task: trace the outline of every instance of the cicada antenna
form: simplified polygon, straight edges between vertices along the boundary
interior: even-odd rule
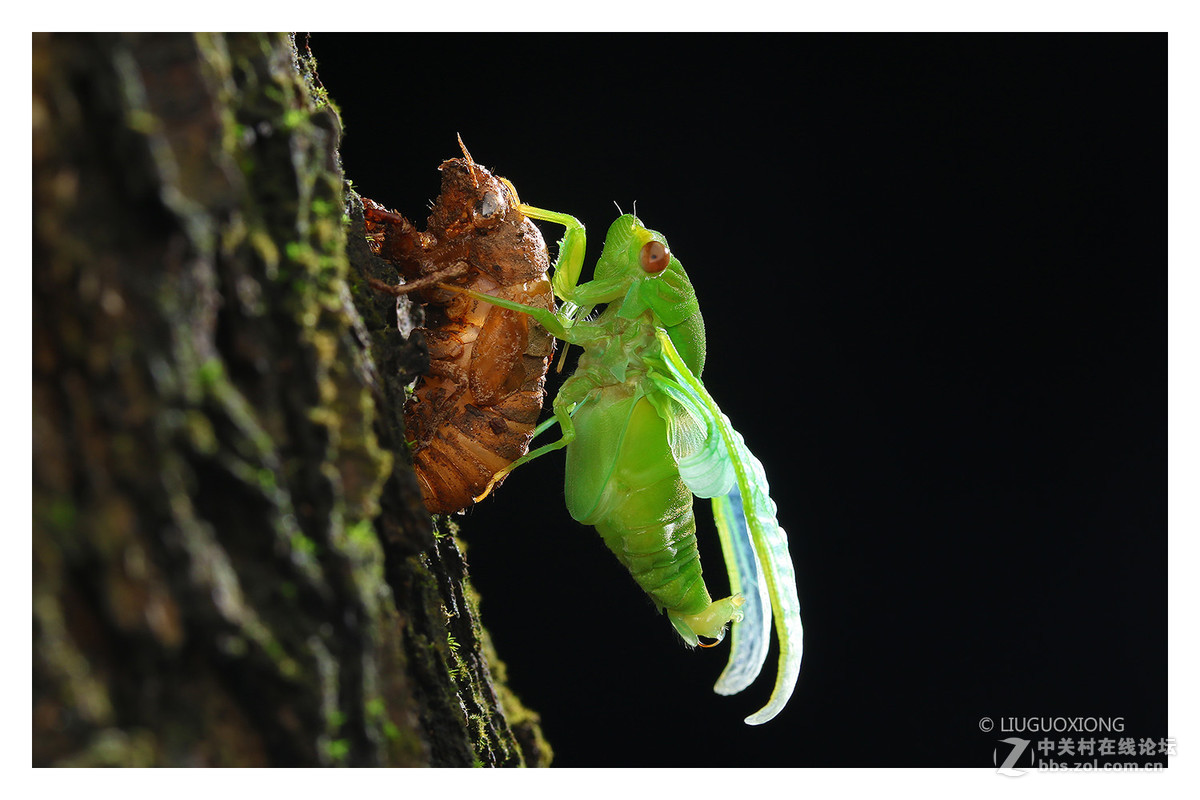
[[[465,146],[460,133],[456,133],[457,139],[469,168],[474,185],[477,189],[479,185],[477,175],[475,171],[475,163],[469,152]]]

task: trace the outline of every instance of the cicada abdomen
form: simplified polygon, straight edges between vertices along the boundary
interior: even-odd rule
[[[553,293],[546,274],[549,264],[545,243],[536,225],[518,210],[519,200],[511,184],[473,162],[464,149],[464,157],[442,163],[442,190],[432,209],[425,231],[418,231],[405,217],[363,197],[367,235],[372,251],[394,265],[406,282],[398,287],[372,281],[374,288],[397,295],[411,293],[426,306],[425,336],[430,356],[430,372],[421,377],[404,411],[423,499],[430,513],[451,513],[470,506],[496,473],[527,452],[545,397],[545,378],[554,348],[554,339],[528,315],[498,307],[472,296],[438,287],[443,284],[554,311]]]
[[[667,404],[631,387],[644,369],[640,359],[654,341],[654,330],[638,321],[616,322],[617,311],[612,304],[601,318],[621,329],[629,346],[618,349],[631,355],[625,371],[627,381],[602,385],[587,376],[592,369],[610,369],[616,358],[607,345],[585,347],[576,375],[584,375],[583,380],[565,383],[555,403],[578,403],[571,417],[576,431],[566,453],[565,497],[569,514],[580,523],[594,526],[611,551],[690,645],[698,644],[698,636],[721,640],[731,619],[740,619],[741,596],[731,596],[714,601],[705,584],[697,542],[692,492],[683,479],[670,445],[672,437],[685,429],[670,424],[664,416]]]

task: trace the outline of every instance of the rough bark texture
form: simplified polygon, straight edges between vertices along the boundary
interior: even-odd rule
[[[461,546],[449,531],[435,530],[421,503],[404,442],[402,411],[406,383],[423,367],[421,347],[397,329],[413,327],[407,306],[369,291],[366,277],[393,278],[365,247],[359,199],[345,188],[337,157],[339,115],[289,36],[247,35],[35,35],[33,45],[34,284],[33,407],[33,763],[37,765],[545,765],[551,758],[533,715],[508,694],[478,618]]]

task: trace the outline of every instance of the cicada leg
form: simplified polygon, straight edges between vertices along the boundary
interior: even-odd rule
[[[369,278],[368,282],[372,289],[380,292],[398,297],[416,291],[423,290],[449,279],[466,274],[470,269],[468,263],[461,261],[457,261],[448,266],[419,278],[396,285],[389,284],[374,278]]]
[[[570,302],[580,277],[585,257],[586,239],[585,226],[574,217],[563,213],[549,211],[520,203],[517,210],[534,219],[562,225],[566,230],[560,242],[551,282],[555,293],[561,300]]]
[[[745,601],[741,594],[711,602],[707,608],[696,614],[686,615],[673,611],[668,611],[668,616],[672,624],[685,641],[692,645],[699,644],[699,636],[719,641],[723,640],[729,622],[740,622],[743,617],[740,608]]]
[[[573,216],[538,208],[520,203],[517,209],[531,218],[561,225],[566,229],[560,243],[551,281],[554,293],[566,305],[559,311],[560,318],[573,322],[579,309],[572,300],[582,271],[586,247],[586,230],[584,225]],[[565,345],[559,356],[557,371],[561,374],[570,342],[565,340]]]
[[[558,440],[539,447],[514,461],[494,475],[482,493],[474,499],[476,503],[485,498],[497,484],[518,467],[546,454],[567,447],[576,438],[576,429],[571,416],[586,400],[592,384],[588,381],[574,375],[562,385],[553,403],[554,416],[541,423],[534,431],[535,438],[555,424],[559,424],[562,434]]]
[[[485,499],[495,486],[518,467],[550,452],[564,448],[575,439],[576,431],[570,416],[575,404],[571,403],[569,408],[558,400],[563,396],[561,390],[554,403],[554,416],[541,424],[535,431],[535,436],[543,432],[556,422],[560,426],[562,433],[560,439],[532,450],[525,455],[512,462],[493,476],[481,494],[474,498],[475,503]],[[566,389],[569,384],[564,384],[562,388]]]

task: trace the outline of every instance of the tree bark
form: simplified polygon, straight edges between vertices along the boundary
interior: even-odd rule
[[[449,529],[432,526],[411,471],[401,417],[405,388],[425,362],[409,308],[368,289],[366,278],[392,279],[363,240],[361,205],[342,179],[337,152],[340,119],[308,59],[286,35],[34,35],[33,46],[34,278],[33,353],[33,764],[40,765],[546,765],[550,757],[535,716],[510,695],[479,620],[462,548]]]

